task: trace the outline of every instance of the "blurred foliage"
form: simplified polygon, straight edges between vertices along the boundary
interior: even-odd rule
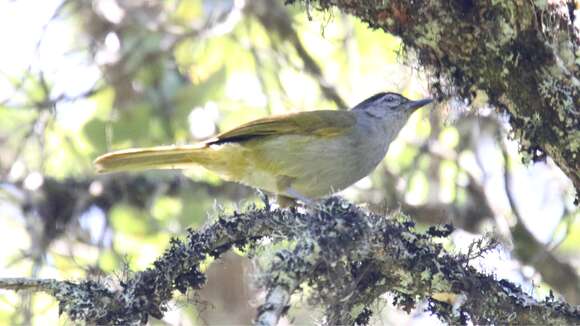
[[[412,99],[428,96],[428,73],[420,70],[397,38],[368,28],[362,23],[336,12],[315,15],[311,22],[303,7],[284,8],[280,3],[263,0],[247,3],[235,0],[180,1],[53,0],[39,3],[30,0],[0,3],[1,38],[9,45],[17,31],[27,30],[22,40],[3,50],[5,55],[0,62],[0,216],[3,226],[0,230],[4,250],[0,251],[1,275],[68,278],[112,276],[122,280],[124,272],[146,268],[166,247],[171,236],[189,227],[197,228],[222,211],[259,201],[254,191],[239,185],[225,183],[199,167],[182,173],[163,171],[142,174],[156,187],[140,189],[134,185],[102,197],[109,176],[96,176],[90,161],[106,151],[137,146],[192,143],[255,118],[291,111],[336,108],[338,104],[322,90],[331,86],[350,106],[384,90],[399,92]],[[577,264],[580,232],[576,208],[571,205],[572,187],[551,162],[530,168],[518,163],[517,145],[503,137],[505,124],[484,105],[470,108],[454,98],[434,109],[417,112],[391,147],[384,163],[372,175],[342,193],[348,198],[387,210],[437,203],[462,207],[468,204],[473,182],[484,190],[494,214],[467,231],[506,227],[517,223],[503,185],[504,167],[500,144],[506,143],[512,164],[507,169],[514,181],[514,191],[518,206],[527,208],[523,214],[532,233],[545,245],[558,249],[558,254]],[[0,324],[66,324],[53,300],[46,296],[0,292]],[[36,205],[51,193],[42,191],[47,177],[66,184],[71,180],[87,180],[86,187],[70,188],[76,203],[71,203],[71,216],[61,216],[59,228],[47,237],[52,212],[61,212]],[[165,318],[172,324],[211,324],[206,308],[177,302],[177,308]],[[529,287],[539,279],[538,273],[509,266],[495,270],[500,276],[514,279]],[[284,17],[288,18],[305,53],[282,32]],[[397,323],[410,317],[385,307],[382,322]],[[265,6],[280,27],[276,30],[257,18],[261,6]],[[462,232],[452,246],[460,251],[475,236]],[[297,321],[309,322],[307,307],[296,313]],[[310,57],[323,73],[316,75],[305,64]],[[236,273],[249,273],[242,266]]]

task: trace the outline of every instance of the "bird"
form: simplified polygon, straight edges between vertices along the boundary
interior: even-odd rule
[[[308,205],[316,200],[347,188],[372,172],[384,158],[390,145],[416,109],[434,102],[429,98],[413,101],[400,94],[391,92],[381,92],[364,100],[349,110],[320,110],[299,112],[262,118],[244,124],[199,143],[191,145],[175,145],[128,149],[107,153],[95,159],[94,164],[98,173],[160,169],[186,169],[195,165],[200,165],[228,181],[235,181],[276,195],[279,206],[294,206],[298,200]]]

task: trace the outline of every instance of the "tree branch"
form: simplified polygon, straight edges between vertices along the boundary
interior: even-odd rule
[[[505,280],[497,281],[493,276],[482,274],[469,265],[469,257],[452,255],[446,252],[441,245],[431,241],[437,237],[446,237],[452,231],[450,227],[432,227],[425,234],[413,231],[413,223],[394,215],[390,219],[366,212],[342,200],[330,198],[319,206],[304,213],[286,209],[254,208],[218,218],[216,222],[198,231],[188,230],[186,240],[173,239],[169,249],[147,270],[136,273],[114,286],[91,280],[76,283],[50,280],[27,280],[16,286],[14,279],[3,280],[4,289],[26,288],[47,291],[59,301],[61,312],[66,312],[73,321],[101,324],[144,324],[150,316],[161,318],[176,290],[184,294],[188,289],[198,289],[205,284],[205,276],[200,270],[200,264],[209,256],[218,257],[233,246],[243,249],[260,245],[259,240],[268,236],[272,241],[289,240],[295,244],[293,250],[281,249],[261,281],[268,290],[266,302],[258,309],[257,324],[273,325],[288,311],[290,296],[299,289],[300,284],[307,283],[312,291],[309,301],[325,308],[328,324],[357,322],[365,323],[372,313],[372,305],[384,291],[395,295],[395,305],[407,310],[415,307],[417,302],[427,300],[429,311],[443,321],[456,323],[470,320],[475,323],[554,324],[572,324],[580,322],[580,311],[565,303],[557,302],[551,298],[541,303],[526,294],[518,287]],[[453,305],[435,299],[441,297],[441,293],[463,298]]]
[[[523,263],[533,266],[541,275],[543,280],[553,288],[564,296],[569,303],[574,304],[580,304],[580,280],[574,267],[557,256],[552,252],[547,249],[545,245],[538,241],[526,226],[523,218],[517,206],[512,190],[512,177],[510,171],[511,166],[509,154],[504,143],[500,141],[499,143],[504,161],[504,175],[503,173],[505,191],[508,201],[517,222],[511,228],[511,232],[514,239],[514,252]]]
[[[285,251],[279,251],[269,272],[270,276],[266,287],[270,289],[266,298],[265,302],[259,309],[256,321],[256,325],[264,326],[269,325],[273,326],[277,324],[281,316],[287,312],[291,295],[298,287],[302,282],[313,270],[311,262],[316,261],[319,254],[317,244],[310,242],[299,244],[293,252]],[[295,268],[301,266],[306,268]]]
[[[41,279],[19,278],[0,278],[0,289],[12,290],[16,291],[25,290],[31,290],[35,292],[50,292],[50,288],[59,282],[59,281],[51,279]]]

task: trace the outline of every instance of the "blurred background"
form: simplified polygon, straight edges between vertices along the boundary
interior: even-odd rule
[[[131,174],[95,175],[91,160],[104,152],[128,147],[194,143],[245,122],[268,115],[315,109],[346,109],[380,91],[396,91],[414,100],[429,96],[429,83],[443,83],[422,70],[411,52],[397,39],[336,11],[320,13],[306,7],[286,7],[276,0],[43,0],[0,0],[0,139],[0,277],[45,277],[76,280],[88,277],[114,283],[131,272],[146,268],[163,252],[172,236],[212,221],[218,212],[244,208],[260,201],[254,189],[222,181],[202,168],[183,171],[157,171]],[[580,304],[580,283],[577,276],[580,259],[580,224],[572,185],[549,158],[544,163],[528,164],[511,137],[504,117],[486,105],[484,95],[469,103],[457,98],[441,98],[436,105],[416,112],[375,172],[339,194],[380,214],[401,209],[417,221],[419,229],[434,223],[452,223],[458,228],[444,244],[452,252],[469,252],[471,243],[484,235],[496,238],[501,246],[472,263],[480,270],[517,283],[539,299],[552,292],[572,304]],[[253,285],[252,281],[269,258],[267,244],[253,261],[238,252],[230,252],[222,259],[205,263],[209,281],[204,290],[177,298],[163,320],[150,320],[153,325],[249,324],[265,293]],[[65,316],[59,316],[57,302],[47,295],[0,290],[0,325],[70,325]],[[387,294],[377,307],[372,323],[379,325],[413,325],[438,322],[418,308],[410,314],[395,310]],[[299,295],[283,324],[314,324],[323,316]]]

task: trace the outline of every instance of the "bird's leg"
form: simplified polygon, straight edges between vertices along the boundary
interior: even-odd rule
[[[294,189],[292,188],[292,184],[296,179],[291,177],[285,176],[278,176],[276,181],[276,185],[279,193],[283,193],[287,195],[278,195],[278,204],[282,207],[296,206],[296,199],[300,200],[305,206],[314,207],[315,203],[314,200],[303,195]]]
[[[304,203],[307,206],[314,207],[316,203],[313,199],[307,197],[299,193],[295,190],[291,188],[286,189],[286,193],[290,195],[292,198],[297,199]]]
[[[296,207],[297,205],[296,199],[306,202],[301,198],[307,198],[301,195],[291,188],[291,184],[295,179],[291,177],[282,175],[277,177],[276,182],[278,196],[277,197],[277,201],[278,205],[282,208],[292,207]],[[288,195],[280,195],[284,193]]]
[[[295,199],[291,197],[280,195],[278,195],[276,201],[280,208],[282,208],[295,207],[297,203]]]

